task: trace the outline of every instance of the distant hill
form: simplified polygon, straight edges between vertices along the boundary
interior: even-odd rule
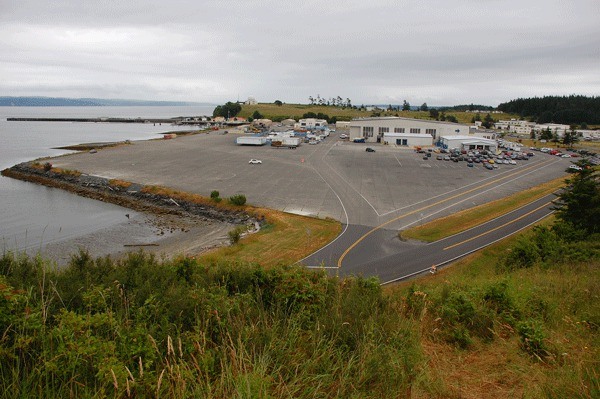
[[[186,102],[180,101],[152,101],[138,100],[116,99],[80,98],[41,97],[11,97],[5,96],[0,98],[0,106],[177,106],[200,105],[214,105],[209,103]]]

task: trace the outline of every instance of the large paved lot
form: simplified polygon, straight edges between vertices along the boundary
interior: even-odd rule
[[[235,144],[235,135],[212,132],[168,140],[145,141],[110,149],[101,150],[94,154],[80,153],[58,158],[53,161],[56,166],[111,178],[117,178],[150,185],[160,185],[208,196],[212,190],[218,190],[223,198],[240,193],[246,195],[249,203],[295,213],[334,218],[346,224],[369,226],[376,226],[389,222],[386,228],[396,229],[502,197],[563,175],[570,161],[540,153],[528,161],[519,161],[518,165],[501,165],[499,169],[490,171],[477,164],[469,169],[464,161],[457,163],[433,159],[425,160],[412,150],[378,145],[371,145],[377,152],[364,152],[368,145],[344,142],[333,135],[318,145],[303,145],[294,150],[268,147],[240,146]],[[247,162],[252,158],[263,160],[261,165],[251,165]],[[397,221],[392,221],[407,212],[412,214]]]

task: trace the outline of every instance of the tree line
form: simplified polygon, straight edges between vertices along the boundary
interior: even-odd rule
[[[600,124],[600,97],[590,97],[579,95],[571,95],[569,96],[549,96],[529,98],[521,98],[500,104],[498,110],[508,113],[518,114],[523,118],[527,118],[538,123],[543,123],[580,124]]]

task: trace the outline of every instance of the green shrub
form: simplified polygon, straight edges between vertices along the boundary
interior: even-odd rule
[[[502,258],[498,264],[499,272],[508,271],[531,267],[541,260],[538,248],[534,240],[528,237],[520,237],[515,245],[509,249],[507,254]]]
[[[448,336],[447,341],[454,344],[462,349],[466,349],[472,345],[473,341],[467,328],[461,325],[458,325],[451,330]]]
[[[242,234],[245,230],[245,228],[241,226],[239,226],[228,232],[228,235],[230,242],[232,245],[236,244],[240,241]]]
[[[541,323],[535,320],[530,319],[519,323],[517,329],[521,342],[522,349],[527,353],[541,360],[550,353],[549,352],[545,341],[546,337],[545,333],[543,331]]]
[[[483,299],[486,306],[502,318],[504,322],[508,322],[510,325],[514,325],[516,321],[521,317],[520,312],[511,296],[510,297],[508,282],[505,280],[490,284],[490,285],[484,288]]]
[[[245,195],[241,194],[237,194],[230,197],[229,198],[229,202],[234,205],[241,206],[242,206],[246,203],[246,199]]]
[[[213,190],[212,192],[211,190],[210,196],[211,200],[215,202],[220,202],[221,200],[219,191],[215,190]]]
[[[0,277],[0,324],[3,336],[0,360],[2,397],[233,397],[238,393],[270,397],[291,396],[300,398],[319,397],[385,398],[408,392],[419,372],[422,361],[418,329],[402,315],[384,294],[377,279],[351,278],[339,280],[322,271],[309,271],[299,266],[280,266],[264,269],[255,264],[218,262],[206,263],[187,258],[159,261],[153,256],[138,251],[116,261],[108,258],[91,259],[87,253],[81,252],[73,256],[66,269],[52,270],[42,261],[5,255],[0,260],[0,269],[20,284],[9,284],[9,277]],[[19,265],[29,265],[24,272]]]
[[[493,339],[494,335],[494,327],[495,315],[490,309],[480,305],[475,292],[465,292],[446,286],[442,293],[440,300],[436,301],[436,305],[432,308],[440,318],[441,324],[442,335],[446,341],[456,344],[463,349],[469,346],[472,342],[472,337],[476,337],[488,341]]]
[[[409,289],[408,293],[405,299],[404,304],[405,315],[412,318],[419,319],[421,318],[426,307],[426,301],[427,295],[425,292],[421,291],[413,284],[412,284]]]

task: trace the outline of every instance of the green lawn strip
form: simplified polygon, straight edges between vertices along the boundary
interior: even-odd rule
[[[293,264],[330,242],[341,232],[341,224],[333,219],[320,219],[263,209],[258,212],[264,214],[268,223],[260,232],[244,237],[236,244],[226,247],[219,248],[207,254],[200,257],[200,259],[211,261],[239,261],[257,263],[265,267],[281,264]]]
[[[564,178],[559,178],[532,188],[492,202],[459,212],[449,216],[435,220],[421,226],[402,231],[399,233],[402,239],[414,239],[429,242],[433,242],[441,239],[461,232],[493,219],[555,191],[564,185]]]

